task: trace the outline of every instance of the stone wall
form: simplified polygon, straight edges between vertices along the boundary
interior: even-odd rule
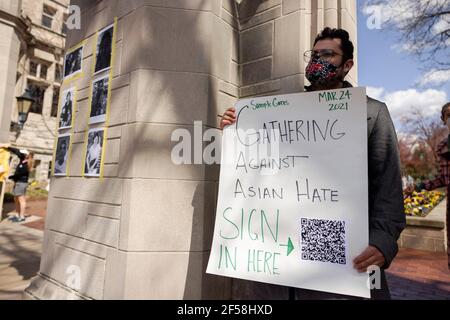
[[[347,13],[342,6],[354,1],[332,1],[336,6],[313,11],[311,1],[244,1],[238,6],[234,0],[120,0],[98,1],[78,0],[72,2],[82,7],[82,30],[70,32],[67,39],[68,48],[86,39],[83,61],[84,76],[72,83],[77,87],[77,109],[69,177],[52,179],[46,226],[44,249],[39,275],[27,290],[28,297],[49,298],[138,299],[228,299],[231,294],[231,279],[208,275],[205,271],[211,246],[218,184],[219,169],[217,165],[175,165],[171,159],[171,150],[179,141],[171,142],[171,135],[175,129],[185,129],[193,135],[210,128],[218,128],[218,115],[242,97],[259,94],[295,92],[303,90],[303,52],[310,47],[312,36],[320,26],[309,27],[315,17],[332,17],[337,24]],[[106,147],[104,179],[82,177],[90,82],[92,78],[92,66],[95,32],[112,23],[118,16],[118,25],[112,87],[112,98]],[[74,266],[80,273],[80,286],[73,282]],[[201,121],[201,126],[194,126],[194,121]]]
[[[447,252],[446,221],[446,207],[447,201],[443,200],[440,204],[433,209],[426,217],[421,217],[407,216],[406,220],[407,226],[402,233],[398,242],[399,247],[404,248],[409,248],[434,252]]]
[[[18,16],[19,12],[20,14],[21,1],[23,0],[0,0],[0,10],[5,12],[14,16]]]

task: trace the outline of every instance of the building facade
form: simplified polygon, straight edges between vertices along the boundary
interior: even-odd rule
[[[56,127],[56,119],[58,111],[59,93],[61,85],[66,33],[67,29],[65,23],[68,13],[69,0],[22,0],[20,1],[11,1],[17,4],[18,17],[24,27],[24,31],[19,37],[20,44],[16,60],[11,59],[11,63],[17,67],[14,77],[14,87],[10,92],[14,94],[14,98],[10,100],[12,104],[11,117],[10,121],[17,122],[18,114],[16,97],[22,95],[27,87],[37,100],[29,114],[27,122],[22,130],[12,126],[10,132],[10,142],[13,146],[35,152],[35,168],[32,172],[31,180],[42,182],[49,181]]]
[[[178,142],[171,139],[174,129],[185,129],[192,134],[220,126],[218,115],[243,97],[302,92],[305,84],[303,52],[311,49],[315,35],[326,26],[346,28],[357,45],[356,0],[146,0],[134,1],[112,0],[73,0],[81,9],[81,30],[71,30],[68,34],[66,48],[71,48],[84,41],[82,75],[75,80],[63,83],[62,91],[72,87],[76,90],[76,110],[68,177],[52,177],[42,259],[39,273],[26,291],[26,298],[93,299],[227,299],[232,297],[232,279],[208,275],[205,271],[211,247],[219,176],[219,165],[176,165],[171,158],[172,149]],[[116,17],[117,25],[111,87],[111,98],[105,143],[104,178],[84,177],[82,170],[85,158],[92,81],[97,32],[112,23]],[[356,85],[356,67],[348,77]],[[201,121],[201,127],[193,123]]]
[[[12,106],[13,103],[16,80],[17,60],[18,62],[21,43],[21,38],[28,38],[27,26],[20,17],[21,1],[11,0],[2,0],[0,4],[0,63],[0,139],[1,143],[5,143],[9,142],[9,136]]]

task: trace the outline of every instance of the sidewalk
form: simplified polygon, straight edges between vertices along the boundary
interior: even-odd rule
[[[40,259],[42,247],[43,236],[43,232],[38,230],[4,221],[0,225],[0,300],[14,300],[21,299],[22,293],[39,270]]]
[[[30,214],[31,215],[23,225],[31,228],[44,231],[45,227],[45,219],[47,208],[47,199],[39,199],[35,200],[27,200],[26,215]],[[6,216],[7,216],[13,213],[15,208],[14,203],[4,203],[3,209]]]

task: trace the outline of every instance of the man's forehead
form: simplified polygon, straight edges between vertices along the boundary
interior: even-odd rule
[[[334,38],[336,39],[325,39],[318,41],[314,47],[314,50],[333,49],[331,50],[338,51],[342,51],[341,48],[341,39]]]

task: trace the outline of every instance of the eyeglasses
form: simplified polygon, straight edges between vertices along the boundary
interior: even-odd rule
[[[322,50],[317,50],[319,51],[314,50],[310,50],[305,52],[304,55],[304,59],[306,63],[309,63],[311,60],[316,59],[321,59],[330,62],[334,56],[344,56],[342,55],[337,53],[330,49],[324,49]]]

